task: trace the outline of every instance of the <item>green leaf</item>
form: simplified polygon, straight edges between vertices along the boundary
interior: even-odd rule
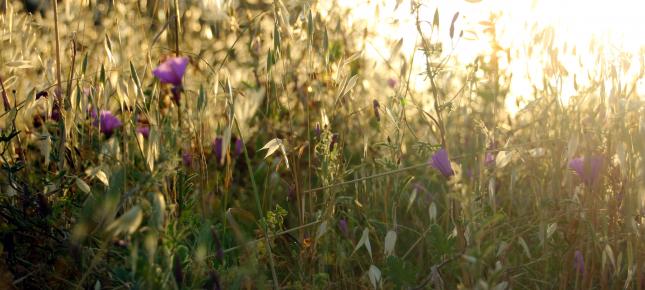
[[[206,103],[206,93],[203,87],[203,86],[200,85],[198,98],[197,103],[197,110],[201,112],[202,111],[204,110]]]
[[[281,42],[281,38],[280,31],[278,23],[278,21],[277,20],[274,24],[274,50],[277,51],[279,50]]]
[[[82,64],[82,68],[81,70],[82,74],[85,74],[87,69],[88,63],[88,54],[86,53],[83,60]]]
[[[418,272],[413,268],[411,264],[400,258],[393,256],[388,256],[386,262],[386,268],[384,269],[385,275],[387,279],[392,281],[397,287],[395,288],[401,289],[409,285],[414,283],[416,278],[415,275]]]
[[[313,38],[314,28],[314,21],[311,10],[308,11],[307,25],[309,38],[311,39]]]
[[[138,95],[141,89],[140,79],[139,78],[136,70],[132,62],[130,60],[130,65],[131,75],[134,82],[137,87],[137,93]]]

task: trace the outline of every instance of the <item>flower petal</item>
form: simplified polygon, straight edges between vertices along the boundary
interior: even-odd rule
[[[169,59],[162,63],[156,68],[153,70],[153,74],[163,83],[168,83],[177,86],[181,85],[183,76],[185,72],[189,59],[186,57],[175,57]]]
[[[442,148],[439,150],[432,156],[432,160],[431,164],[434,168],[438,169],[441,173],[443,175],[446,177],[449,177],[455,174],[451,166],[450,160],[447,151],[443,148]]]

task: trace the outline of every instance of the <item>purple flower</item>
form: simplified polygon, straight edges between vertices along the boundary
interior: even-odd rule
[[[489,152],[486,152],[484,163],[487,166],[493,166],[495,165],[496,157],[493,153]]]
[[[163,83],[167,83],[171,84],[175,86],[180,86],[182,83],[182,79],[186,69],[189,59],[185,57],[172,57],[162,63],[157,67],[153,70],[153,74]]]
[[[584,269],[585,271],[584,264],[584,258],[582,253],[580,250],[576,250],[574,254],[574,267],[579,274],[584,274]]]
[[[379,108],[380,110],[380,105],[378,101],[376,99],[372,101],[374,102],[373,103],[374,113],[377,121],[380,121],[380,113]]]
[[[184,151],[182,154],[182,162],[184,166],[189,167],[192,165],[193,157],[192,159],[192,154],[188,151]]]
[[[237,138],[239,139],[236,139],[235,144],[234,156],[237,157],[239,156],[243,153],[244,145],[241,139]]]
[[[576,173],[581,179],[585,183],[589,186],[593,185],[597,181],[603,162],[602,157],[598,156],[591,156],[588,161],[583,157],[572,159],[569,163],[569,167],[576,172]]]
[[[395,78],[388,78],[387,83],[390,88],[395,88],[398,82],[397,81]]]
[[[51,119],[55,121],[59,121],[61,117],[61,115],[60,108],[57,101],[54,101],[51,113]]]
[[[447,178],[455,174],[451,166],[450,160],[447,151],[443,148],[441,148],[432,156],[430,164],[436,169],[440,171],[442,175]]]
[[[348,223],[346,219],[340,219],[338,223],[338,225],[339,229],[344,237],[348,237],[349,236],[349,232]]]
[[[215,155],[218,163],[222,160],[223,150],[223,140],[221,137],[217,137],[213,142],[212,144],[212,148],[213,152]]]
[[[315,133],[316,137],[320,138],[321,132],[321,128],[319,123],[316,123],[315,129]]]
[[[100,131],[107,136],[111,136],[114,130],[122,126],[122,122],[108,110],[102,110],[97,119],[96,112],[92,111],[92,115],[95,119],[93,125],[98,127],[100,123]]]
[[[150,137],[149,136],[150,131],[150,127],[149,126],[141,125],[137,127],[136,132],[141,134],[146,138]]]

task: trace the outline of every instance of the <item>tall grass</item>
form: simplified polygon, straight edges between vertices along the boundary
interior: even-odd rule
[[[531,48],[504,48],[497,42],[494,16],[485,32],[494,49],[470,63],[457,62],[438,33],[448,31],[455,44],[463,36],[455,15],[451,24],[419,18],[419,8],[429,3],[412,1],[409,16],[416,19],[416,50],[423,53],[401,50],[396,38],[391,39],[392,55],[376,61],[362,53],[376,32],[348,20],[352,11],[312,2],[150,1],[60,1],[56,18],[51,10],[43,16],[26,14],[18,1],[10,2],[0,20],[4,111],[0,139],[2,164],[0,204],[0,289],[257,289],[273,288],[296,289],[644,289],[643,222],[643,103],[635,89],[637,79],[643,78],[643,56],[609,55],[601,44],[584,49],[598,58],[568,103],[563,102],[563,81],[570,73],[557,56],[577,52],[554,46],[549,28],[537,32]],[[524,96],[526,105],[514,114],[507,109],[511,76],[500,62],[513,62],[512,49],[529,49],[546,60],[543,78]],[[174,55],[191,59],[180,86],[162,83],[152,71]],[[440,149],[447,150],[452,175],[436,169],[431,160]],[[424,89],[414,83],[418,67],[423,67]],[[108,111],[122,123],[109,130]],[[570,164],[581,161],[580,169]]]

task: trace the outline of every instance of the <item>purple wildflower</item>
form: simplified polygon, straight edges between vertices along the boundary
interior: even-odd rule
[[[215,154],[217,162],[219,163],[222,159],[223,151],[223,140],[221,137],[217,137],[213,142],[212,145],[212,149],[214,154]]]
[[[398,82],[397,81],[395,78],[388,78],[387,83],[390,88],[395,88]]]
[[[374,99],[373,102],[374,113],[377,121],[380,121],[380,113],[379,108],[380,110],[380,105],[378,101],[378,100]]]
[[[315,129],[315,133],[316,137],[320,138],[321,132],[321,127],[319,123],[316,123]]]
[[[149,136],[150,131],[150,127],[145,125],[141,125],[137,127],[136,132],[141,134],[144,136],[142,137],[148,138]]]
[[[175,86],[180,86],[182,83],[182,79],[186,69],[189,59],[185,57],[173,57],[161,63],[158,67],[153,70],[153,74],[163,83],[167,83],[171,84]]]
[[[61,115],[60,108],[57,101],[54,101],[51,113],[51,119],[55,121],[59,121],[61,117]]]
[[[584,274],[585,269],[584,262],[584,258],[582,253],[580,250],[576,250],[574,254],[574,267],[579,274]]]
[[[122,126],[122,122],[108,110],[102,110],[97,118],[95,117],[94,126],[99,127],[100,122],[100,131],[107,136],[111,136],[114,130]],[[95,112],[93,112],[92,116],[97,116]]]
[[[489,152],[486,152],[484,163],[487,166],[491,167],[495,165],[496,157],[493,153]]]
[[[348,223],[346,219],[340,219],[338,223],[338,226],[340,231],[344,237],[348,237],[349,236],[349,232]]]
[[[597,180],[600,173],[601,168],[603,164],[603,159],[599,156],[591,156],[588,161],[583,157],[575,158],[569,162],[569,167],[576,172],[583,182],[590,186],[594,184]]]
[[[184,151],[182,154],[182,162],[185,167],[189,167],[192,165],[193,159],[192,154],[188,151]]]
[[[241,155],[243,153],[244,145],[241,139],[237,138],[239,139],[236,139],[235,143],[234,156],[237,157]]]
[[[451,166],[450,160],[447,151],[443,148],[441,148],[432,156],[430,164],[436,169],[440,171],[442,175],[447,178],[455,174]]]

